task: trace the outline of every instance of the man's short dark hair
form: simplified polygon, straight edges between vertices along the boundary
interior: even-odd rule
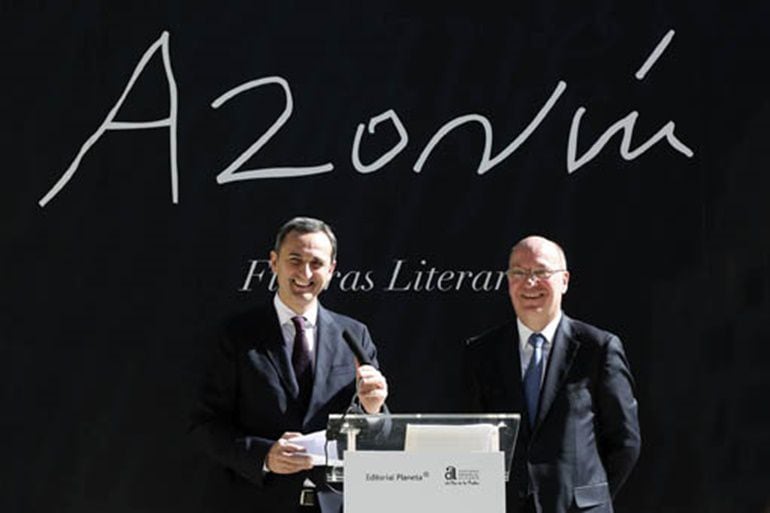
[[[332,261],[336,260],[337,248],[337,240],[330,226],[326,223],[318,219],[307,217],[295,217],[284,224],[278,231],[275,242],[274,250],[277,254],[285,238],[289,233],[293,231],[300,234],[315,233],[322,232],[329,238],[332,248],[331,257]]]

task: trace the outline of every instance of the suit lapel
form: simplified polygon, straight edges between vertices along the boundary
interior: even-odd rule
[[[271,305],[265,313],[264,319],[259,325],[263,327],[262,336],[267,356],[277,373],[284,387],[294,399],[298,399],[299,389],[288,354],[287,353],[284,339],[275,310]]]
[[[329,399],[328,395],[329,391],[328,382],[330,369],[338,358],[342,337],[342,329],[325,309],[319,305],[315,346],[315,363],[312,392],[309,404],[304,420],[305,423],[314,416],[318,410],[326,405]]]
[[[547,414],[554,400],[559,389],[563,384],[580,344],[572,335],[570,319],[564,314],[555,334],[540,397],[540,404],[535,425],[535,431]]]

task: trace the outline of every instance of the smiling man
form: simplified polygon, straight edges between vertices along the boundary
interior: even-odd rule
[[[522,420],[506,495],[507,513],[613,512],[612,499],[628,476],[638,457],[641,445],[633,381],[621,341],[613,334],[569,317],[561,311],[562,297],[567,291],[570,277],[564,252],[556,243],[539,236],[529,236],[518,242],[510,253],[508,274],[509,294],[516,319],[467,341],[467,361],[473,397],[471,409],[489,412],[522,412]]]
[[[331,280],[336,264],[337,240],[330,227],[318,219],[299,217],[289,221],[279,230],[274,248],[270,253],[270,263],[279,286],[271,304],[248,311],[227,322],[194,412],[191,431],[206,451],[228,470],[230,490],[227,502],[219,505],[217,511],[316,512],[328,513],[341,511],[343,497],[326,487],[323,467],[315,467],[303,448],[291,440],[302,434],[325,429],[328,414],[345,412],[355,395],[360,412],[378,413],[387,397],[387,382],[377,368],[376,350],[365,325],[351,318],[328,310],[320,305],[318,297]],[[345,331],[357,340],[373,365],[358,365],[343,338]]]

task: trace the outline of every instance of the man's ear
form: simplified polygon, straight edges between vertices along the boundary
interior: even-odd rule
[[[330,286],[332,281],[334,278],[334,274],[333,274],[336,267],[336,260],[333,260],[329,265],[328,269],[328,273],[326,278],[325,280],[325,284],[323,288],[323,290],[327,290]]]
[[[569,271],[562,272],[563,276],[563,285],[562,294],[567,292],[569,283],[569,278],[570,276]]]
[[[275,274],[276,272],[276,267],[278,256],[278,254],[273,250],[270,251],[269,260],[271,269]]]

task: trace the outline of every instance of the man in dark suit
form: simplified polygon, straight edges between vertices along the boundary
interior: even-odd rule
[[[336,262],[336,238],[327,223],[312,218],[294,218],[281,228],[269,261],[278,283],[278,291],[271,304],[237,315],[226,324],[193,414],[191,432],[208,454],[225,467],[230,475],[229,496],[221,511],[308,512],[341,512],[342,497],[325,485],[323,467],[314,467],[310,456],[292,440],[301,434],[325,429],[328,414],[345,412],[355,395],[361,409],[369,414],[379,412],[387,395],[387,381],[376,368],[376,350],[365,325],[351,318],[322,308],[317,298],[332,277]],[[345,330],[358,342],[374,364],[358,366],[350,349],[343,340]]]
[[[514,513],[613,512],[612,499],[628,476],[639,455],[641,443],[633,381],[621,342],[617,336],[567,316],[561,310],[562,295],[567,291],[569,279],[564,251],[555,243],[539,236],[530,236],[517,243],[511,251],[508,272],[509,294],[517,318],[467,341],[468,369],[472,385],[474,408],[489,412],[522,412],[522,419],[506,494],[507,512]]]

